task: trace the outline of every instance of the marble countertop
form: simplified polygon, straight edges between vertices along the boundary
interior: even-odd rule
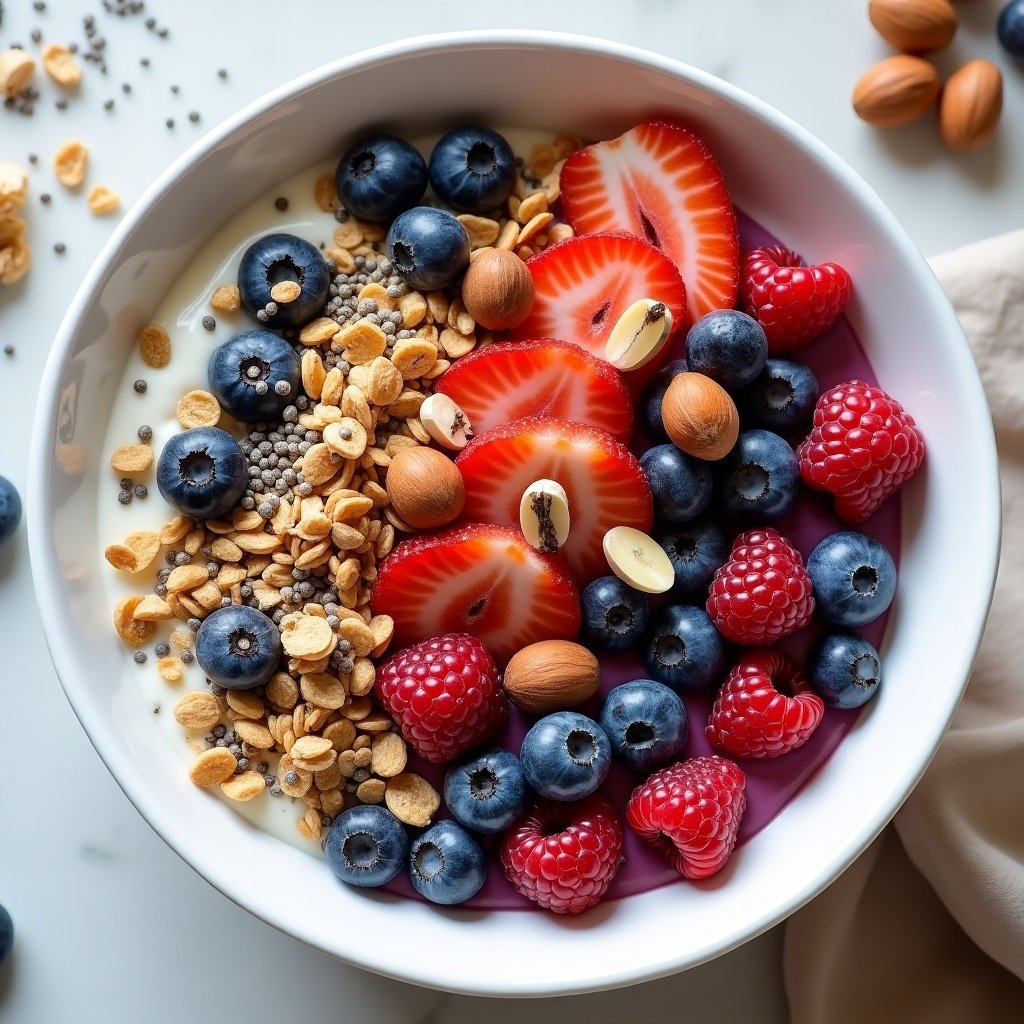
[[[88,66],[81,92],[64,111],[55,107],[56,89],[47,82],[32,118],[0,109],[0,157],[26,162],[30,152],[39,154],[28,211],[35,264],[22,284],[0,291],[0,345],[14,345],[14,355],[0,355],[0,471],[25,491],[28,426],[45,356],[61,314],[115,221],[89,216],[82,196],[70,196],[52,178],[51,155],[65,138],[80,137],[92,148],[90,179],[118,189],[127,207],[162,169],[202,132],[264,91],[330,59],[400,37],[447,30],[504,27],[579,31],[651,48],[696,65],[761,96],[819,135],[876,188],[927,255],[1024,224],[1024,67],[1006,69],[1006,110],[998,140],[980,153],[958,157],[940,146],[930,119],[890,135],[876,132],[853,117],[847,97],[858,74],[890,51],[868,26],[862,2],[793,0],[561,0],[544,8],[462,0],[391,0],[387,5],[323,4],[147,2],[145,13],[116,18],[97,0],[49,0],[40,13],[29,0],[8,0],[0,29],[0,50],[19,40],[31,51],[33,28],[47,41],[85,41],[81,18],[91,13],[106,44],[107,76]],[[0,684],[5,725],[6,792],[0,809],[0,899],[16,920],[16,953],[0,980],[0,1019],[16,1024],[212,1021],[258,1007],[261,1020],[432,1022],[517,1022],[525,1008],[517,1003],[444,995],[377,978],[324,957],[257,921],[218,894],[176,857],[137,815],[97,757],[66,702],[44,647],[23,529],[0,553],[0,616],[6,664]],[[781,931],[776,929],[726,956],[677,977],[614,993],[538,1002],[530,1007],[531,1020],[609,1022],[643,1015],[650,1024],[670,1020],[783,1022],[787,1016],[780,971]],[[958,7],[963,24],[952,47],[937,59],[944,73],[974,55],[1000,59],[992,28],[1001,0],[976,0]],[[144,25],[146,16],[169,29],[165,39]],[[54,196],[48,208],[38,200],[45,190]]]

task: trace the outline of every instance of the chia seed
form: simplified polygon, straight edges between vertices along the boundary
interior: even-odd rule
[[[198,123],[200,119],[200,114],[196,111],[191,111],[188,115],[189,121],[193,123]]]
[[[274,204],[275,207],[278,211],[283,212],[287,210],[289,206],[289,201],[285,196],[280,196],[275,199]]]
[[[225,80],[228,76],[228,71],[224,68],[220,68],[217,72],[218,77]]]
[[[136,651],[133,656],[133,659],[136,664],[144,664],[148,659],[147,654],[143,651]]]
[[[121,490],[118,494],[118,501],[123,505],[128,505],[131,503],[133,496],[131,491],[125,490]]]
[[[133,489],[134,496],[142,500],[148,496],[148,488],[143,484],[137,484]]]
[[[113,99],[107,99],[103,105],[105,110],[109,111],[113,109],[115,104]]]
[[[173,118],[167,118],[165,122],[167,128],[173,130],[175,123]]]
[[[143,379],[136,379],[133,385],[134,390],[139,394],[144,394],[148,388],[147,382]]]
[[[192,663],[195,657],[192,651],[187,649],[181,651],[180,656],[181,661],[186,664]]]
[[[212,732],[213,736],[219,739],[224,737],[226,732],[226,728],[223,724],[218,724],[213,727]]]
[[[178,551],[175,556],[174,562],[177,567],[188,565],[192,562],[192,557],[187,551]]]
[[[142,443],[147,443],[152,439],[153,433],[152,427],[148,425],[143,425],[138,428],[137,435]]]
[[[53,249],[56,254],[61,255],[66,252],[66,246],[63,242],[59,242],[54,244]]]
[[[188,628],[194,633],[198,632],[202,624],[200,618],[189,618],[187,621]]]
[[[160,657],[164,657],[168,655],[170,651],[170,646],[166,643],[162,642],[155,645],[154,652],[155,656]]]
[[[203,327],[208,331],[213,331],[216,327],[216,322],[214,316],[207,315],[203,317],[201,322]]]

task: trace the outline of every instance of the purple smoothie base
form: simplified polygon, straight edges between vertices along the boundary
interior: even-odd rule
[[[826,709],[821,725],[801,748],[776,759],[738,761],[746,775],[747,807],[739,830],[738,847],[769,825],[825,763],[847,733],[856,725],[860,712]],[[625,858],[605,897],[605,901],[650,891],[669,884],[691,885],[625,826],[625,810],[631,791],[644,778],[615,762],[603,790],[621,814]],[[865,354],[847,320],[842,317],[825,335],[793,355],[813,369],[823,390],[845,380],[858,379],[878,383]],[[847,528],[832,512],[830,496],[804,488],[793,512],[771,525],[794,543],[805,559],[817,543],[830,533]],[[481,837],[489,858],[488,876],[482,889],[462,907],[475,910],[539,910],[515,891],[502,872],[499,856],[501,834]],[[632,653],[601,658],[601,687],[598,696],[579,710],[595,717],[603,694],[624,681],[649,677],[640,655]],[[714,697],[714,691],[684,695],[690,729],[684,758],[715,754],[703,732]],[[898,494],[860,528],[885,544],[899,565],[900,510]],[[807,627],[776,645],[802,664],[813,641],[825,630],[817,618]],[[738,212],[741,252],[763,245],[778,244],[778,240],[745,214]],[[504,735],[494,738],[494,744],[518,752],[523,737],[534,720],[513,709]],[[412,756],[409,767],[426,778],[442,793],[445,768],[432,765]],[[858,631],[880,649],[889,613]],[[384,889],[393,894],[420,900],[404,872]],[[664,361],[684,357],[685,337],[680,331]],[[638,455],[647,444],[632,445]]]

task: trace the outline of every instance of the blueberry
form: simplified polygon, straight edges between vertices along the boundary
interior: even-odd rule
[[[478,126],[465,126],[448,132],[436,143],[430,157],[429,166],[430,182],[438,196],[451,207],[464,213],[485,214],[504,203],[516,183],[517,172],[514,153],[506,140],[493,130]]]
[[[528,797],[525,779],[519,759],[509,751],[495,748],[482,752],[449,768],[444,780],[444,798],[449,811],[465,827],[483,833],[496,833],[508,827],[524,813]]]
[[[800,486],[799,465],[795,452],[780,435],[760,429],[741,431],[735,445],[728,455],[715,466],[714,474],[718,500],[722,511],[730,518],[739,521],[772,522],[787,513],[798,498]]]
[[[347,209],[357,217],[374,223],[388,223],[399,214],[417,203],[425,191],[428,179],[426,163],[418,151],[405,141],[390,135],[380,134],[365,138],[352,145],[341,158],[335,173],[335,181],[338,194]]]
[[[881,665],[878,651],[863,637],[854,633],[835,633],[823,637],[810,652],[807,668],[809,680],[826,705],[833,708],[850,709],[860,707],[873,696],[881,681]]]
[[[664,444],[650,448],[640,457],[639,464],[649,484],[654,501],[655,514],[658,519],[674,523],[688,522],[704,511],[712,498],[712,472],[707,462],[689,456],[672,444]]]
[[[523,771],[530,786],[540,795],[554,800],[567,801],[580,799],[595,791],[607,777],[611,762],[611,747],[608,737],[595,721],[577,712],[561,711],[538,720],[523,739],[520,755]]]
[[[686,359],[670,361],[659,368],[651,380],[645,392],[642,405],[643,421],[646,429],[654,440],[667,440],[667,435],[662,424],[661,409],[664,396],[671,382],[677,374],[688,370]]]
[[[820,393],[818,382],[810,368],[804,364],[790,360],[770,358],[755,380],[736,394],[736,401],[744,427],[759,427],[784,435],[807,426]]]
[[[389,810],[379,805],[358,805],[342,813],[334,822],[328,832],[324,845],[324,851],[330,868],[341,881],[364,887],[381,886],[394,879],[406,864],[409,846],[408,837],[400,821]]]
[[[692,605],[672,604],[660,608],[652,622],[645,654],[645,664],[654,679],[676,690],[693,691],[706,688],[717,682],[726,666],[726,648],[721,636],[705,610]]]
[[[653,538],[667,553],[675,571],[675,580],[672,593],[684,596],[696,596],[704,593],[710,584],[715,572],[729,557],[730,545],[723,531],[709,517],[701,516],[684,525],[671,525],[659,527],[653,534]]]
[[[14,534],[20,522],[22,514],[22,504],[18,491],[12,483],[4,477],[0,476],[0,545],[6,543]]]
[[[581,596],[583,622],[581,635],[588,646],[601,651],[616,652],[626,650],[634,645],[646,629],[649,611],[648,600],[644,594],[635,590],[614,575],[596,579],[586,587]]]
[[[220,517],[231,511],[244,494],[247,484],[247,463],[236,440],[225,431],[216,427],[202,427],[176,434],[165,445],[158,460],[156,478],[160,494],[175,510],[194,519],[203,520]]]
[[[896,566],[887,548],[877,539],[855,531],[841,531],[827,536],[811,552],[806,565],[813,586],[817,610],[827,619],[837,625],[848,627],[861,626],[873,621],[886,611],[895,595],[897,580]]]
[[[689,330],[686,340],[686,358],[690,370],[702,373],[718,382],[723,388],[734,389],[750,383],[761,371],[767,358],[767,339],[763,328],[750,316],[737,310],[724,309],[710,312],[701,317]]]
[[[1024,0],[1010,0],[999,16],[997,28],[999,41],[1003,48],[1012,56],[1024,60]]]
[[[677,694],[663,684],[649,679],[637,679],[617,686],[610,691],[603,702],[598,719],[599,723],[609,737],[613,753],[632,770],[647,773],[667,764],[682,756],[688,734],[688,721],[685,706]]]
[[[216,685],[233,690],[248,690],[264,685],[276,671],[282,654],[282,646],[279,628],[270,617],[257,609],[246,605],[228,605],[217,609],[204,619],[197,633],[195,645],[196,659],[204,672]]]
[[[422,291],[440,290],[447,287],[457,280],[469,263],[470,245],[466,229],[451,213],[431,207],[419,206],[406,211],[395,219],[387,236],[386,250],[397,272],[409,287]]]
[[[8,911],[0,904],[0,966],[5,962],[11,951],[14,939],[14,927],[12,919]]]
[[[209,360],[208,375],[210,389],[222,407],[235,418],[246,423],[277,420],[287,405],[293,404],[299,392],[301,370],[299,357],[289,343],[274,333],[265,330],[253,329],[234,336],[214,350]]]
[[[287,233],[273,233],[261,237],[251,244],[242,256],[238,272],[238,284],[242,306],[254,317],[270,303],[275,302],[270,292],[275,285],[285,282],[296,282],[301,288],[299,297],[289,302],[276,302],[277,310],[260,320],[268,326],[280,329],[301,326],[319,313],[328,298],[330,283],[330,274],[321,252],[308,241]]]
[[[465,902],[479,891],[485,881],[487,868],[486,857],[478,841],[457,822],[444,820],[430,827],[412,843],[409,853],[410,878],[414,888],[426,899],[441,905],[455,905]]]

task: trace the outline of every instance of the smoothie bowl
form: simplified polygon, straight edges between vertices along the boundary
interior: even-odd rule
[[[713,958],[778,922],[836,878],[884,826],[921,775],[954,713],[979,643],[995,574],[999,528],[995,449],[984,396],[958,322],[926,264],[872,192],[814,139],[772,110],[705,74],[650,54],[580,37],[495,33],[414,40],[340,61],[268,96],[208,136],[168,170],[123,222],[76,297],[50,356],[33,442],[33,560],[51,654],[72,705],[114,777],[157,832],[210,883],[256,916],[323,950],[374,972],[455,991],[518,996],[580,992],[654,978]],[[692,551],[710,553],[694,577]],[[786,269],[795,252],[812,270]]]

